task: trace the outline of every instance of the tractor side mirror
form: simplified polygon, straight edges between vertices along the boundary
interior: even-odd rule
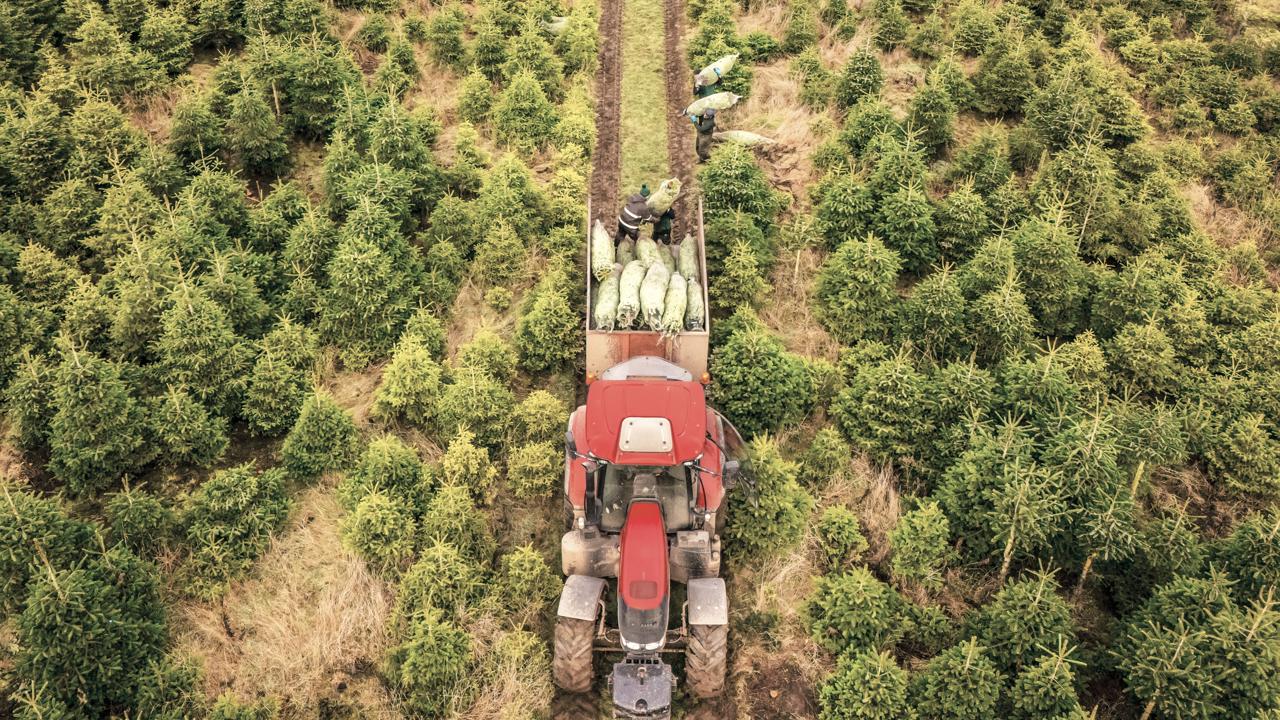
[[[572,455],[576,457],[580,455],[578,452],[574,435],[572,430],[567,430],[565,436],[565,443],[567,451]]]
[[[724,463],[723,470],[723,483],[726,489],[732,489],[736,484],[742,466],[738,460],[729,460]]]

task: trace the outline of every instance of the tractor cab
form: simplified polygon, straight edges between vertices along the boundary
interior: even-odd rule
[[[565,493],[568,527],[561,544],[562,568],[567,579],[558,610],[556,680],[565,691],[582,692],[590,688],[592,648],[624,652],[611,677],[616,717],[667,717],[674,680],[670,667],[660,660],[660,652],[685,651],[686,677],[695,696],[710,697],[723,690],[727,599],[719,570],[726,494],[743,474],[744,443],[731,424],[707,405],[703,386],[686,370],[660,358],[640,356],[614,366],[589,385],[587,401],[572,414],[566,437]],[[610,578],[617,578],[617,628],[606,628],[602,596]],[[671,585],[674,581],[687,586],[678,629],[672,629]]]

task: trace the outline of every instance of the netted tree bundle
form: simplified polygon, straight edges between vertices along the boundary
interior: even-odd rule
[[[721,77],[727,74],[731,71],[739,57],[739,54],[736,53],[724,56],[711,63],[698,72],[695,77],[697,84],[701,86],[710,86],[718,83]]]
[[[704,329],[705,313],[705,304],[703,290],[697,279],[693,278],[688,280],[686,284],[687,296],[685,311],[685,329],[692,331],[699,331]]]
[[[685,109],[685,116],[700,116],[710,109],[721,110],[730,108],[740,100],[742,96],[729,92],[719,92],[696,100]]]
[[[667,289],[671,275],[665,264],[656,261],[649,268],[640,289],[640,304],[644,319],[649,328],[655,330],[660,330]]]
[[[665,335],[676,335],[684,328],[686,306],[688,298],[686,279],[679,273],[673,273],[670,278],[665,296],[660,331]]]
[[[635,243],[636,258],[647,269],[655,263],[660,263],[659,249],[656,242],[652,238],[642,237]]]
[[[616,321],[620,295],[620,280],[623,269],[620,264],[615,264],[608,275],[598,284],[596,292],[596,303],[593,312],[593,319],[596,329],[610,331],[614,329]]]
[[[636,259],[635,246],[634,242],[629,239],[624,239],[618,243],[615,256],[615,262],[625,267],[632,261]]]
[[[619,280],[619,299],[617,309],[616,329],[628,329],[632,327],[641,310],[640,290],[646,275],[646,268],[642,262],[636,260],[625,266]]]
[[[664,213],[673,206],[682,187],[681,181],[675,177],[662,181],[656,192],[652,193],[646,202],[652,213],[656,216]]]
[[[678,270],[686,279],[695,280],[700,277],[698,260],[697,243],[691,236],[687,234],[677,250],[678,258]]]
[[[615,261],[615,249],[612,239],[602,221],[597,219],[593,225],[591,237],[592,272],[597,281],[601,281],[612,272]]]
[[[741,130],[727,130],[714,133],[714,139],[718,141],[725,141],[738,143],[749,147],[751,146],[775,143],[773,139],[752,132]]]

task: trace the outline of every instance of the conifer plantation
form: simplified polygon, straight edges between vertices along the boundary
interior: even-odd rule
[[[596,717],[555,693],[551,663],[564,519],[565,427],[583,397],[587,202],[599,164],[597,114],[630,116],[636,107],[597,107],[605,0],[0,0],[0,716],[24,720],[452,718],[522,720]],[[673,717],[928,720],[1266,720],[1280,717],[1280,9],[1259,0],[666,0],[680,20],[683,80],[731,52],[739,59],[716,87],[742,97],[716,124],[768,137],[761,145],[718,139],[683,191],[703,208],[711,327],[708,399],[747,439],[751,480],[730,493],[722,551],[731,609],[726,697],[703,703],[677,685]],[[630,42],[653,52],[622,61],[662,70],[663,27]],[[626,142],[673,153],[665,123]]]

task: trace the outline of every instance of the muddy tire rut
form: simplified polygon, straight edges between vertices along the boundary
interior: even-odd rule
[[[680,114],[692,100],[691,89],[692,75],[685,61],[684,27],[686,20],[686,0],[664,0],[664,75],[667,112],[667,151],[672,174],[681,181],[683,188],[676,205],[677,220],[673,232],[673,239],[678,240],[694,230],[694,219],[691,214],[697,205],[691,200],[694,196],[693,177],[693,128],[689,120]]]
[[[617,208],[620,181],[620,159],[621,153],[620,120],[622,59],[621,46],[623,11],[623,0],[602,0],[598,29],[600,38],[599,63],[596,80],[596,117],[597,139],[592,159],[593,165],[590,194],[593,217],[603,219],[612,230],[610,216]]]

